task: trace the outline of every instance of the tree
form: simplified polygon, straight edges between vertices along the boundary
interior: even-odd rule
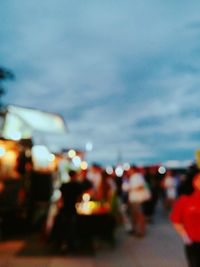
[[[14,74],[9,70],[5,68],[0,66],[0,109],[2,109],[3,108],[2,97],[6,92],[4,85],[4,81],[6,80],[10,80],[14,79]]]

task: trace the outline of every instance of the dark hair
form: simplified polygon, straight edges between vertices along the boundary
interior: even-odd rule
[[[95,162],[93,162],[91,166],[97,168],[99,168],[100,170],[101,166],[99,163]]]
[[[76,174],[77,173],[73,170],[70,170],[69,173],[69,175],[71,178],[75,176]]]
[[[110,176],[104,169],[102,172],[102,177],[103,179],[109,177]]]

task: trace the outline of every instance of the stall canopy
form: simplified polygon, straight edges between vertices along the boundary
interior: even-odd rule
[[[59,134],[63,134],[67,132],[65,123],[63,119],[60,115],[54,113],[46,112],[40,110],[9,105],[6,110],[1,127],[1,135],[5,138],[7,138],[15,140],[19,140],[23,138],[31,138],[34,132],[47,133]]]

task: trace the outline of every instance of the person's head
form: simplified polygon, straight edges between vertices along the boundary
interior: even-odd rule
[[[200,173],[198,173],[194,176],[193,180],[192,185],[193,183],[193,189],[194,187],[195,191],[200,191]]]
[[[75,181],[77,179],[77,175],[76,171],[72,170],[70,170],[69,173],[70,179],[71,181]]]

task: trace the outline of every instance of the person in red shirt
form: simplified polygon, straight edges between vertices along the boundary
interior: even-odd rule
[[[172,211],[170,215],[170,219],[173,224],[175,229],[182,239],[185,246],[186,257],[188,262],[188,267],[200,267],[200,173],[197,173],[193,179],[193,186],[194,190],[191,195],[181,195],[174,205]]]

